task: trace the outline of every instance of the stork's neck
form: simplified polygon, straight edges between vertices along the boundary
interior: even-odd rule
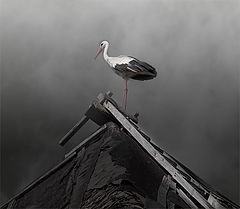
[[[104,49],[103,54],[104,59],[107,61],[109,57],[107,53],[108,51],[109,43],[107,43]]]

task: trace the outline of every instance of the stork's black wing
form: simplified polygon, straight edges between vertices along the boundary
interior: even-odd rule
[[[139,60],[135,58],[133,59],[135,60],[130,61],[128,67],[132,69],[132,70],[136,72],[131,78],[133,79],[140,80],[148,80],[153,78],[157,76],[157,72],[156,69],[149,64],[145,62]]]
[[[115,72],[121,76],[127,78],[131,78],[137,80],[148,80],[153,78],[156,77],[157,74],[156,69],[147,63],[145,62],[143,62],[133,57],[131,57],[132,59],[130,62],[122,64],[116,64],[114,67]]]

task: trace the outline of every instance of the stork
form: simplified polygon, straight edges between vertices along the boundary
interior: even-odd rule
[[[142,81],[145,80],[149,80],[155,78],[157,75],[156,69],[150,65],[135,58],[130,56],[121,55],[117,57],[111,57],[107,54],[109,46],[109,42],[107,41],[102,41],[100,45],[100,47],[97,53],[94,58],[95,60],[102,50],[103,50],[103,57],[116,74],[122,77],[124,82],[124,87],[121,105],[122,107],[124,102],[124,107],[126,110],[127,98],[127,91],[128,93],[127,83],[128,79],[133,79]]]

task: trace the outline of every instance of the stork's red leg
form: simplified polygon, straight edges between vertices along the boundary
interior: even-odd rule
[[[123,80],[125,81],[125,108],[126,110],[127,102],[127,95],[128,91],[127,84],[127,80]]]
[[[122,94],[122,98],[121,105],[123,108],[123,104],[125,96],[125,79],[123,79],[124,85],[123,93]]]

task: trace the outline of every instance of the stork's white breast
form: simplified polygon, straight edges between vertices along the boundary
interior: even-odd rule
[[[110,66],[114,68],[117,64],[119,65],[123,64],[127,64],[131,61],[135,59],[127,56],[119,55],[121,56],[115,57],[110,57],[106,60]]]

